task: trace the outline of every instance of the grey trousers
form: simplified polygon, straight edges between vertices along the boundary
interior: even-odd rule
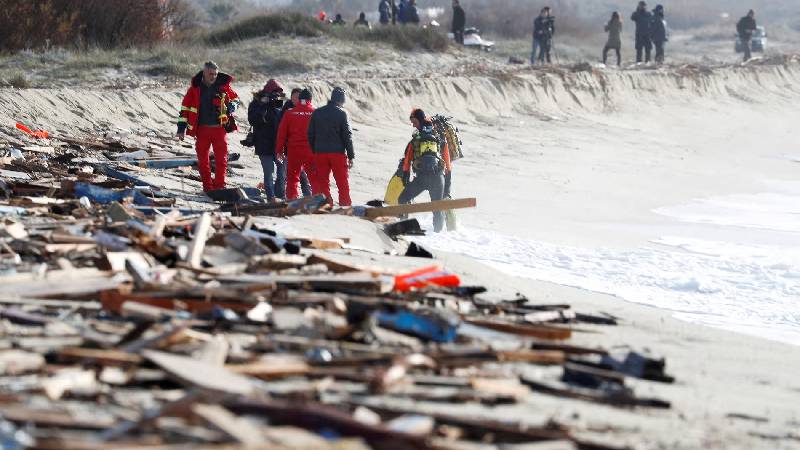
[[[399,197],[399,204],[405,204],[409,203],[414,199],[425,191],[429,192],[431,201],[438,201],[444,199],[445,177],[441,170],[436,172],[427,172],[417,173],[414,179],[406,185],[403,191]],[[439,232],[443,230],[445,218],[445,213],[441,211],[433,213],[434,232]]]

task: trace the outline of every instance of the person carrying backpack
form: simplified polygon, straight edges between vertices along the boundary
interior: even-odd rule
[[[664,17],[664,7],[661,5],[657,5],[653,12],[653,18],[650,29],[651,35],[651,39],[656,49],[655,62],[658,64],[663,64],[665,57],[665,45],[668,40],[667,23]]]
[[[446,140],[440,138],[434,131],[433,123],[421,109],[414,109],[409,118],[415,129],[412,139],[407,145],[404,158],[399,169],[403,176],[405,187],[399,197],[399,204],[409,203],[423,192],[428,191],[431,201],[438,201],[450,196],[451,180],[451,165],[450,154]],[[433,212],[434,232],[441,232],[445,223],[445,213],[441,211]],[[410,179],[413,171],[414,178]]]

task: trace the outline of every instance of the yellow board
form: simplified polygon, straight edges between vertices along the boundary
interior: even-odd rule
[[[402,177],[394,175],[389,182],[387,187],[385,196],[384,200],[386,204],[393,205],[399,205],[399,197],[404,189],[404,185]]]

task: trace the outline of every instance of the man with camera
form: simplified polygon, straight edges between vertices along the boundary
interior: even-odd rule
[[[276,198],[285,198],[285,169],[280,161],[276,159],[275,145],[278,128],[281,119],[284,93],[283,88],[276,80],[270,79],[266,84],[263,89],[253,94],[253,99],[248,108],[248,120],[253,129],[241,144],[255,147],[255,153],[259,157],[264,175],[264,188],[267,198],[272,201]],[[273,182],[273,172],[275,176]]]
[[[551,15],[551,8],[548,6],[542,9],[539,16],[534,20],[533,43],[533,48],[531,56],[531,64],[535,64],[537,60],[543,65],[546,60],[547,64],[551,63],[551,55],[552,41],[555,31],[554,21],[555,17]],[[537,49],[539,50],[538,56]]]

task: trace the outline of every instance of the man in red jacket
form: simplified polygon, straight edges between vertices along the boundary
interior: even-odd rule
[[[191,85],[183,99],[178,124],[178,139],[183,140],[187,134],[196,138],[196,149],[198,164],[204,191],[225,188],[225,179],[228,159],[227,134],[237,130],[233,115],[239,103],[238,96],[231,88],[232,76],[219,72],[217,64],[210,61],[204,64],[203,70],[192,78]],[[215,176],[212,180],[209,156],[209,150],[213,146],[215,161]]]
[[[316,171],[313,162],[313,155],[309,144],[307,131],[314,109],[312,105],[312,94],[307,88],[300,93],[298,104],[293,108],[285,111],[280,123],[277,136],[275,152],[279,159],[286,158],[287,162],[287,184],[286,195],[288,200],[298,199],[298,187],[301,171],[305,171],[309,176],[313,193],[317,193]],[[284,147],[287,151],[284,157]]]

